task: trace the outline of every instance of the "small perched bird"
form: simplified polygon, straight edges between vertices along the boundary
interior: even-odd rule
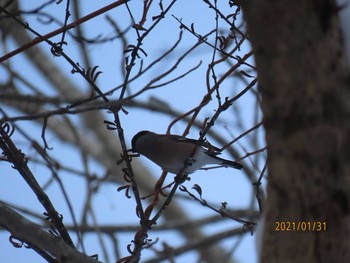
[[[208,164],[216,164],[237,169],[242,169],[243,167],[240,163],[227,160],[217,157],[217,155],[221,153],[219,149],[206,143],[193,139],[189,139],[181,136],[157,134],[149,131],[141,131],[134,136],[132,140],[132,152],[140,153],[161,167],[165,171],[170,173],[177,174],[186,166],[186,174],[190,174]]]

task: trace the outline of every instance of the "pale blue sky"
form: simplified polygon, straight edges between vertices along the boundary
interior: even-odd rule
[[[184,112],[198,105],[204,93],[205,87],[205,73],[212,57],[211,49],[203,45],[188,58],[176,73],[180,73],[195,66],[202,60],[203,64],[199,69],[185,78],[171,84],[167,88],[153,90],[139,98],[146,101],[152,96],[165,101],[173,108]],[[187,1],[182,0],[177,2],[172,10],[156,31],[146,38],[143,48],[147,51],[150,59],[171,46],[177,38],[180,26],[171,15],[181,18],[183,22],[190,26],[193,22],[197,32],[206,32],[214,27],[214,15],[201,0]],[[251,201],[253,187],[241,171],[225,169],[206,171],[199,171],[191,176],[192,180],[184,185],[189,189],[195,184],[199,184],[203,190],[205,199],[218,206],[223,201],[227,201],[231,208],[245,208]],[[98,221],[106,224],[115,222],[127,224],[131,222],[137,223],[133,208],[129,211],[125,210],[125,203],[130,203],[129,207],[134,207],[134,200],[127,200],[123,194],[116,191],[117,185],[108,185],[99,191],[92,204],[104,212],[98,213]],[[99,65],[103,73],[96,82],[103,92],[121,83],[119,71],[119,61],[124,55],[118,41],[88,47],[93,59],[93,65]],[[0,163],[1,176],[6,180],[0,187],[0,199],[25,207],[29,207],[39,213],[44,211],[28,187],[14,170]],[[130,113],[126,116],[121,116],[127,140],[131,140],[132,136],[141,130],[150,130],[160,133],[164,133],[172,119],[161,114],[125,107]],[[232,112],[228,111],[223,114],[216,124],[215,129],[226,137],[228,141],[255,124],[253,119],[254,101],[251,95],[247,94],[237,104],[244,122],[243,130],[236,130]],[[45,262],[34,251],[26,249],[15,249],[8,241],[8,233],[3,231],[0,234],[0,262]],[[45,80],[21,54],[11,59],[14,69],[31,78],[32,83],[40,84],[45,94],[56,95]],[[58,158],[66,157],[65,164],[75,167],[81,165],[79,153],[67,144],[63,144],[49,131],[47,135],[49,145],[55,149],[49,153]],[[184,31],[184,41],[172,58],[151,70],[149,74],[131,85],[132,92],[136,92],[145,83],[165,67],[169,67],[177,59],[177,55],[181,54],[198,40]],[[62,178],[79,216],[85,193],[84,181],[67,173],[62,173]],[[256,261],[255,244],[255,236],[246,235],[234,254],[238,262],[249,263]],[[108,35],[113,32],[102,16],[83,25],[89,36],[94,37],[100,34]],[[71,67],[61,58],[54,58],[55,63],[68,75],[72,82],[79,84],[83,90],[87,87],[86,83],[78,74],[70,75]],[[51,187],[46,190],[58,210],[63,214],[68,214],[66,206],[58,189]],[[183,201],[188,211],[192,211],[192,217],[197,218],[203,215],[214,215],[211,211],[193,202]],[[230,82],[222,86],[222,97],[236,95],[244,86],[241,82]],[[124,6],[107,13],[126,27],[130,21]],[[82,15],[87,14],[113,1],[84,1]],[[150,237],[154,239],[158,237],[162,240],[163,235],[172,246],[181,245],[183,239],[177,234],[168,235],[150,232]],[[32,16],[27,16],[27,20],[32,27],[44,34],[56,29],[57,25],[43,26]],[[41,126],[25,121],[16,123],[26,130],[30,129],[32,137],[40,141]],[[220,230],[239,225],[227,220],[205,229],[210,233],[215,233]],[[53,5],[48,11],[61,21],[64,16],[64,4],[59,6]],[[66,52],[75,61],[81,61],[74,42],[69,42]],[[206,107],[198,118],[202,120],[213,115],[217,105],[213,102]],[[45,184],[47,175],[43,174],[39,165],[29,164],[40,182]],[[86,243],[87,252],[102,254],[93,239]],[[143,157],[144,164],[158,176],[162,173],[160,168]],[[21,1],[23,9],[28,10],[40,5],[43,1]],[[120,239],[120,249],[127,256],[126,247],[133,233]],[[27,148],[24,140],[14,135],[18,140],[18,146],[29,156],[34,151]],[[257,149],[245,143],[243,138],[239,148],[243,155],[245,150],[249,152]],[[236,240],[228,239],[222,245],[229,250],[235,246]],[[180,123],[173,127],[172,133],[181,133],[185,126]],[[136,13],[141,1],[130,1],[131,10]],[[98,174],[103,173],[103,168],[96,163],[90,167]],[[187,254],[175,262],[189,262],[195,259]],[[136,44],[136,37],[133,31],[129,36],[130,44]],[[6,107],[8,115],[15,116],[22,114]],[[198,131],[193,130],[189,137],[198,138]],[[239,54],[243,56],[249,47],[245,45]],[[52,57],[46,44],[39,44]],[[232,158],[227,153],[223,153],[223,158]],[[264,136],[261,131],[261,141]],[[10,49],[16,48],[13,44]],[[71,222],[69,216],[66,220]]]

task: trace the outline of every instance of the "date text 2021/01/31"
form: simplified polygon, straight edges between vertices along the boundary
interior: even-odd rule
[[[326,222],[316,221],[275,221],[275,226],[274,230],[277,231],[318,231],[316,232],[322,231],[326,231],[327,229],[327,224]]]

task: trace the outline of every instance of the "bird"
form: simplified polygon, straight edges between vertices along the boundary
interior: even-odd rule
[[[132,139],[131,146],[132,146],[131,151],[134,153],[138,153],[146,157],[161,167],[163,171],[175,174],[182,172],[189,174],[193,173],[207,164],[215,164],[227,167],[231,167],[237,169],[242,169],[243,167],[240,163],[224,159],[216,156],[221,153],[219,148],[212,146],[208,143],[202,142],[198,140],[192,139],[177,135],[158,134],[153,132],[144,130],[137,133]]]

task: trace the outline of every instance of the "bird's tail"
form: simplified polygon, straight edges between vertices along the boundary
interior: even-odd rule
[[[223,162],[222,163],[223,166],[228,166],[236,169],[240,169],[239,170],[243,168],[243,167],[240,163],[232,161],[231,161],[220,158],[221,159],[222,159]]]

